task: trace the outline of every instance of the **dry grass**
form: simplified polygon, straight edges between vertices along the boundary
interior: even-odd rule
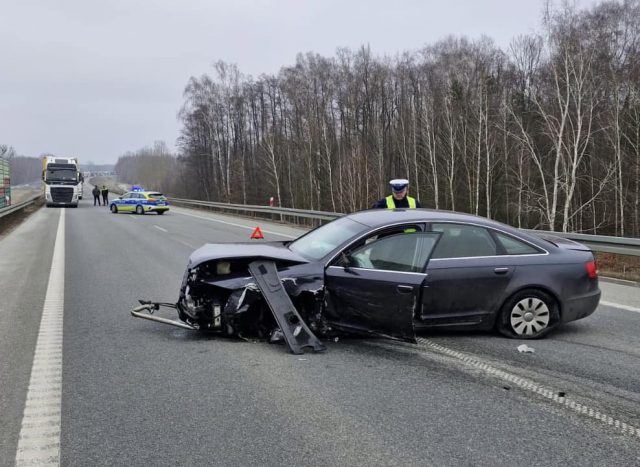
[[[12,188],[12,205],[18,204],[34,196],[42,193],[42,189],[26,188]]]
[[[640,256],[621,255],[617,254],[600,252],[596,252],[595,254],[597,261],[599,273],[599,276],[616,278],[640,282]]]

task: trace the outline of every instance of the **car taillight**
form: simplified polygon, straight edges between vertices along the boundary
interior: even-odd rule
[[[585,268],[590,279],[595,279],[599,276],[598,275],[597,265],[595,260],[593,260],[586,263],[585,264]]]
[[[148,201],[151,202],[155,202],[158,201],[154,198],[148,198]]]

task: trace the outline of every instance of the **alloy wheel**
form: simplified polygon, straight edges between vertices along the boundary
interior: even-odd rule
[[[548,327],[550,320],[550,312],[546,303],[541,299],[534,297],[527,297],[517,302],[512,309],[510,315],[510,319],[511,327],[517,335],[524,336],[530,336],[538,333]]]

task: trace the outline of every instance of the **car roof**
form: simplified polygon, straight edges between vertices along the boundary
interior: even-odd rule
[[[153,194],[162,194],[161,192],[157,191],[152,191],[147,190],[143,191],[130,191],[126,192],[126,194],[131,193],[137,193],[146,195]]]
[[[505,231],[526,239],[533,240],[540,242],[540,239],[519,229],[500,222],[491,220],[480,216],[452,211],[431,209],[419,209],[370,209],[353,213],[346,216],[345,217],[373,228],[382,227],[391,223],[414,222],[453,222],[470,223]]]

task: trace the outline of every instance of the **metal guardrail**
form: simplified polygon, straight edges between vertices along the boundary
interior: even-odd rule
[[[174,204],[198,208],[218,209],[224,211],[230,211],[238,213],[257,213],[268,214],[272,216],[299,218],[322,221],[335,219],[345,214],[342,213],[277,207],[224,203],[168,197],[169,201]],[[587,234],[522,229],[533,234],[541,234],[557,236],[582,243],[597,252],[606,252],[625,255],[640,256],[640,238],[617,237]],[[0,210],[0,218],[35,203],[43,195],[37,195],[24,202]],[[111,193],[123,194],[124,190],[110,187]]]
[[[170,202],[193,206],[214,208],[239,212],[255,212],[275,214],[286,216],[296,217],[309,219],[332,220],[343,215],[343,213],[296,209],[292,208],[271,207],[265,206],[253,205],[235,204],[203,201],[174,198],[168,198]]]
[[[7,207],[0,209],[0,218],[4,218],[3,217],[21,210],[36,203],[40,199],[44,196],[42,194],[38,194],[18,204]]]
[[[175,198],[168,198],[170,202],[196,208],[210,208],[236,212],[255,213],[265,213],[309,219],[326,220],[332,220],[345,214],[340,213],[265,206],[234,204]],[[522,229],[533,234],[541,234],[557,236],[582,243],[597,252],[606,252],[627,255],[640,256],[640,239],[636,238],[617,237],[575,233],[569,233],[550,231],[530,230]]]
[[[529,230],[526,231],[533,234],[537,233],[551,235],[568,239],[581,243],[598,252],[605,252],[625,255],[640,256],[640,238],[617,237],[587,234]]]

